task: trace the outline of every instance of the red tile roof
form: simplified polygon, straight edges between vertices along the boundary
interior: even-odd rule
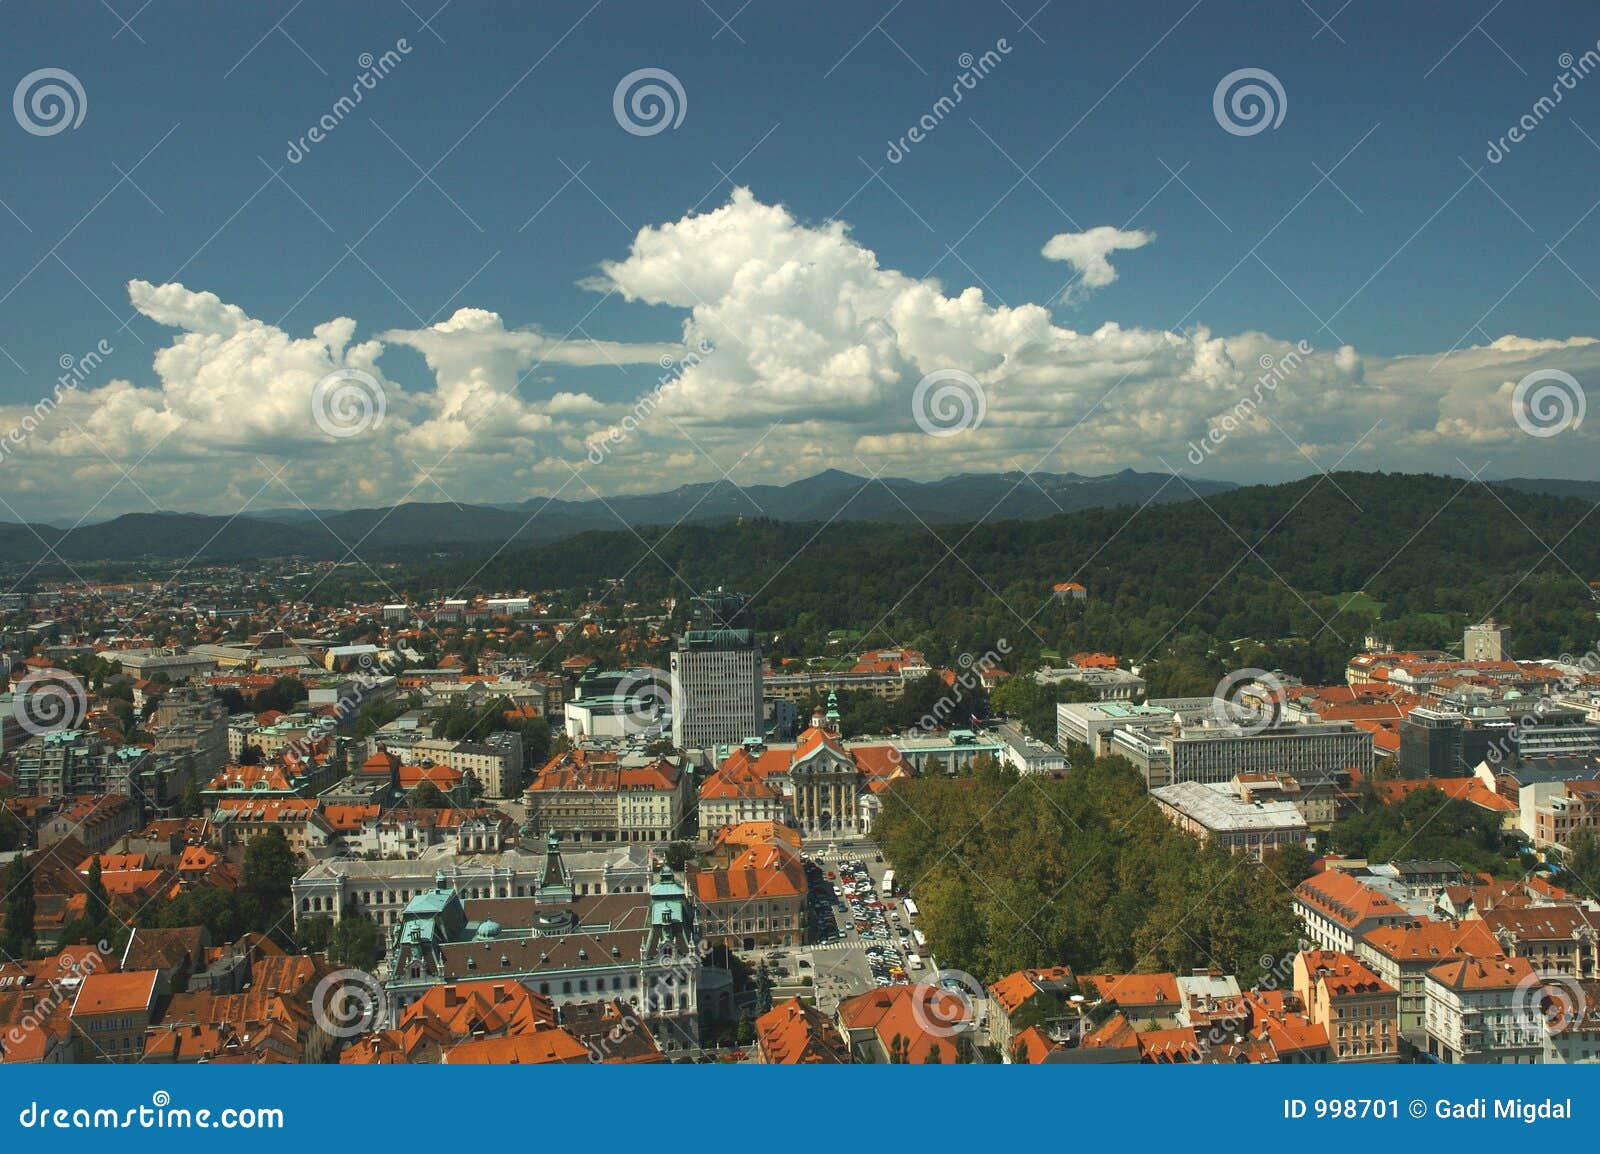
[[[1339,871],[1325,871],[1302,882],[1295,890],[1299,899],[1333,921],[1352,930],[1373,919],[1383,918],[1411,920],[1413,916],[1387,896],[1350,875]]]
[[[121,973],[98,972],[83,978],[71,1012],[74,1018],[86,1015],[144,1013],[148,1011],[154,999],[158,970]]]

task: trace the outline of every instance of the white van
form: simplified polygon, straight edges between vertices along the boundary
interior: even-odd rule
[[[921,957],[915,952],[907,953],[907,965],[909,970],[920,970],[923,965]]]

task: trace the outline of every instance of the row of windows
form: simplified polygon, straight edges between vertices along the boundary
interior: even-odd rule
[[[404,905],[423,891],[404,890],[392,892],[380,890],[361,890],[350,893],[351,899],[365,906]],[[508,886],[498,893],[494,887],[482,886],[458,888],[457,892],[466,900],[533,896],[535,886],[525,885],[516,886],[514,895]],[[608,890],[602,883],[579,883],[573,887],[577,896],[601,895],[607,893],[641,893],[646,891],[646,884],[614,885]],[[301,912],[336,912],[340,907],[336,897],[311,896],[300,899]]]
[[[724,919],[715,921],[713,932],[727,933],[740,932],[757,932],[769,930],[795,929],[798,925],[798,918],[792,917],[785,919],[771,918],[771,926],[768,925],[768,919],[743,919],[742,923],[737,919]]]
[[[1376,1046],[1370,1041],[1352,1044],[1341,1041],[1338,1046],[1338,1052],[1341,1057],[1356,1055],[1366,1056],[1379,1055],[1389,1052],[1389,1048],[1385,1046]]]
[[[1335,1009],[1335,1019],[1341,1019],[1347,1017],[1357,1018],[1378,1017],[1386,1018],[1390,1016],[1386,1006],[1370,1003],[1365,1003],[1350,1007],[1339,1007]]]

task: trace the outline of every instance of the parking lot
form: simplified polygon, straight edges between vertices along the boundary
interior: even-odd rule
[[[840,845],[824,844],[808,847],[806,870],[810,890],[809,907],[812,919],[811,946],[798,951],[802,962],[801,972],[813,976],[817,1005],[830,1010],[845,998],[879,987],[919,980],[918,970],[909,959],[914,949],[900,900],[882,895],[881,882],[884,867],[872,845]]]

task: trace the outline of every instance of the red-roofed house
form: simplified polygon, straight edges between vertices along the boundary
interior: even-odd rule
[[[759,1017],[755,1023],[757,1039],[757,1063],[762,1064],[841,1064],[851,1062],[850,1054],[834,1023],[822,1012],[796,998],[790,998]]]
[[[139,1061],[143,1053],[145,1031],[151,1020],[160,972],[153,970],[120,973],[96,972],[84,978],[74,999],[70,1017],[79,1041],[79,1060],[90,1062],[132,1063]]]
[[[1326,950],[1310,950],[1296,955],[1294,966],[1294,988],[1312,1021],[1324,1029],[1337,1062],[1386,1063],[1398,1062],[1400,1054],[1400,1034],[1398,1026],[1398,990],[1350,954]]]
[[[919,984],[886,986],[842,1001],[836,1010],[841,1034],[848,1040],[853,1055],[880,1064],[951,1064],[961,1061],[963,1039],[973,1024],[973,1012],[966,995],[960,992]]]
[[[725,866],[689,870],[689,880],[703,939],[710,944],[746,949],[796,945],[803,943],[807,916],[806,900],[808,889],[804,869],[795,846],[781,838],[748,847]]]
[[[1406,924],[1416,920],[1411,914],[1383,893],[1348,874],[1338,871],[1325,871],[1302,882],[1295,890],[1295,909],[1309,938],[1322,948],[1352,954],[1364,936],[1375,929]]]
[[[1004,976],[987,987],[989,1012],[986,1016],[991,1042],[1004,1054],[1008,1052],[1013,1037],[1021,1028],[1060,1019],[1065,1013],[1065,999],[1077,991],[1077,984],[1070,966],[1020,970]]]

